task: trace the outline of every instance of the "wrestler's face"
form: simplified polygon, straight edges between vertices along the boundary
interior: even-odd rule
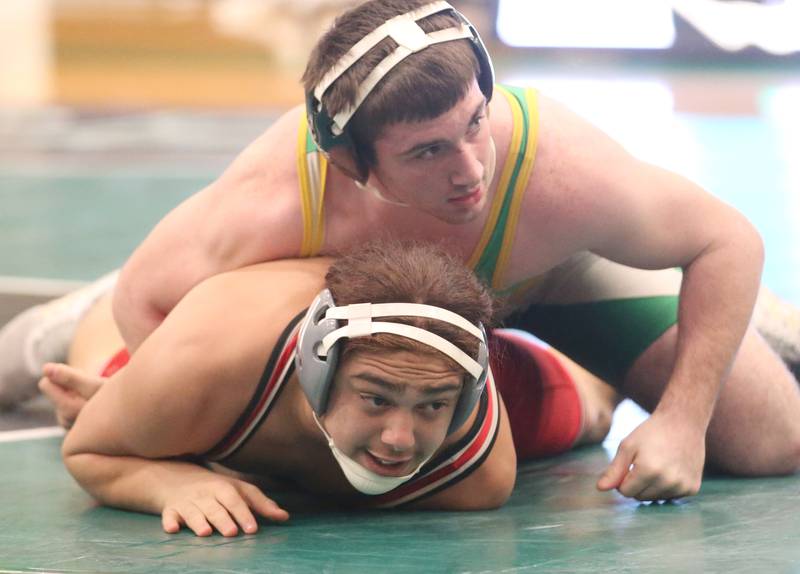
[[[443,443],[463,384],[462,374],[443,358],[426,354],[422,355],[405,351],[387,353],[367,352],[355,352],[346,359],[337,371],[327,410],[321,421],[340,451],[367,469],[384,476],[400,476],[410,473],[424,460],[434,453]]]
[[[476,80],[472,85],[465,97],[450,110],[437,118],[421,122],[392,124],[386,127],[375,143],[377,162],[370,175],[369,184],[375,187],[388,199],[404,203],[449,223],[457,224],[472,221],[485,207],[494,169],[494,152],[487,115],[487,104]]]

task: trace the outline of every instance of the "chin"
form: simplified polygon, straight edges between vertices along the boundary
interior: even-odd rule
[[[469,223],[475,220],[483,211],[484,203],[467,209],[443,211],[433,215],[438,219],[452,225],[461,225]]]

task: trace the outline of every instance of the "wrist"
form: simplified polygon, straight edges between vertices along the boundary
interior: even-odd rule
[[[711,406],[694,404],[690,405],[683,404],[677,401],[662,400],[652,413],[650,417],[662,421],[667,427],[683,434],[691,434],[697,437],[705,437],[706,432],[710,423],[711,415],[713,408],[713,403]]]

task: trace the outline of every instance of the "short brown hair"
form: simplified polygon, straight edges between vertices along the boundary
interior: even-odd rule
[[[489,290],[464,264],[436,246],[414,242],[381,240],[372,242],[336,260],[326,274],[326,283],[337,306],[367,302],[376,303],[399,302],[428,304],[450,310],[476,325],[480,323],[488,328],[492,320],[493,300]],[[355,351],[391,351],[402,350],[434,356],[437,351],[420,342],[392,334],[380,333],[369,337],[360,337],[347,340],[342,348],[342,358]],[[392,317],[384,320],[412,325],[435,333],[450,341],[473,358],[477,357],[478,340],[461,329],[446,322],[420,317]]]
[[[480,73],[480,66],[469,40],[457,40],[434,45],[407,57],[380,81],[351,119],[348,126],[359,156],[368,169],[376,164],[374,143],[386,126],[400,122],[416,122],[435,118],[448,111],[465,96],[474,80]],[[303,77],[305,93],[311,93],[323,77],[355,43],[389,19],[429,3],[432,0],[370,0],[342,14],[336,19],[332,28],[321,38],[312,52]],[[330,117],[355,102],[357,88],[378,63],[395,50],[397,44],[391,37],[382,41],[355,63],[323,94],[322,103]],[[429,16],[417,22],[422,29],[429,32],[459,25],[460,21],[452,13],[444,12]]]

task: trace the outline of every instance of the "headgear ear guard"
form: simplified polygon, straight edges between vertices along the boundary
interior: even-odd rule
[[[431,45],[454,40],[469,39],[479,63],[479,86],[487,101],[491,100],[494,82],[494,72],[490,58],[483,42],[474,26],[459,12],[444,0],[439,0],[390,19],[358,41],[323,77],[314,89],[306,93],[306,108],[309,128],[318,147],[341,169],[349,176],[363,183],[368,177],[367,167],[357,152],[349,130],[345,129],[350,119],[380,80],[395,66],[408,56]],[[399,46],[376,66],[358,87],[354,104],[331,117],[322,104],[323,95],[339,77],[376,45],[390,36]],[[444,11],[449,11],[461,21],[458,26],[427,33],[415,22],[426,17]]]
[[[310,404],[317,415],[322,416],[326,410],[330,392],[338,364],[340,339],[367,336],[377,333],[392,333],[422,342],[449,356],[465,368],[469,374],[456,404],[448,434],[457,430],[468,418],[484,389],[488,370],[488,351],[485,332],[482,325],[474,325],[456,313],[434,306],[411,303],[389,303],[377,304],[365,303],[336,307],[329,289],[325,289],[315,298],[304,319],[299,334],[295,364],[300,384]],[[413,316],[431,318],[447,322],[467,331],[479,340],[479,346],[477,362],[452,343],[432,332],[409,325],[392,322],[374,322],[372,317]]]

